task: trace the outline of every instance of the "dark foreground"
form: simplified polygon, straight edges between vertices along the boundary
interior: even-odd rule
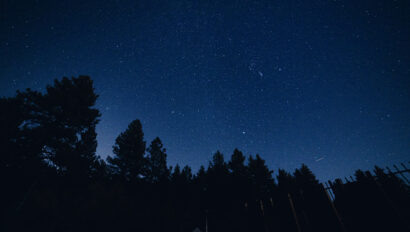
[[[0,201],[0,231],[39,231],[43,232],[62,231],[173,231],[177,232],[192,231],[196,228],[202,231],[256,231],[336,232],[391,231],[410,231],[410,194],[407,178],[377,167],[371,172],[356,171],[355,178],[343,183],[337,180],[324,187],[305,164],[291,173],[279,169],[274,174],[259,155],[246,157],[237,148],[226,162],[221,152],[216,152],[207,167],[203,166],[194,175],[189,167],[169,167],[166,162],[166,151],[159,138],[154,139],[147,148],[140,120],[134,120],[123,133],[118,136],[113,147],[113,156],[104,161],[94,153],[97,145],[95,128],[100,116],[99,111],[93,107],[97,98],[90,78],[82,76],[78,78],[65,78],[47,87],[45,94],[29,90],[18,92],[14,98],[0,98],[0,145],[2,149],[0,163],[1,196]]]

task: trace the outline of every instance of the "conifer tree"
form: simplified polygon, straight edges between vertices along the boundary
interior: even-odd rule
[[[186,183],[190,183],[192,180],[193,175],[192,174],[192,169],[187,165],[185,166],[184,167],[181,172],[181,176],[184,182]]]
[[[212,163],[211,161],[208,168],[208,172],[210,171],[215,174],[227,174],[228,172],[228,167],[225,161],[224,162],[224,157],[222,153],[220,151],[216,151],[212,158]]]
[[[304,164],[302,164],[300,169],[296,169],[294,173],[296,183],[298,184],[300,188],[306,188],[310,186],[311,187],[317,187],[319,184],[319,182],[316,177],[310,169]]]
[[[246,176],[247,169],[245,163],[244,163],[246,158],[245,157],[242,152],[237,149],[235,149],[228,164],[229,168],[234,176],[242,177]]]
[[[292,191],[294,187],[294,183],[295,181],[293,176],[288,172],[283,169],[279,169],[278,172],[277,178],[278,182],[278,186],[281,191],[288,193]]]
[[[259,155],[256,155],[255,159],[251,156],[249,157],[248,168],[249,173],[253,188],[257,197],[260,197],[269,195],[274,187],[274,180],[272,176],[273,171],[269,170],[269,169],[265,163],[265,159],[264,161]]]
[[[100,114],[98,110],[93,107],[98,97],[94,90],[92,80],[87,76],[78,76],[80,77],[70,79],[65,77],[61,80],[55,80],[53,85],[47,86],[45,95],[41,93],[28,89],[23,92],[18,92],[16,98],[20,103],[20,114],[25,119],[19,124],[20,138],[25,138],[21,142],[21,148],[29,154],[40,157],[51,167],[55,168],[56,171],[62,174],[81,177],[89,177],[99,159],[95,153],[97,143],[96,138],[95,127],[99,120]]]
[[[177,164],[176,164],[172,171],[171,178],[172,183],[175,184],[179,182],[181,174],[181,170],[179,165]]]
[[[145,156],[146,143],[144,140],[144,136],[141,123],[139,120],[133,120],[128,126],[128,128],[117,137],[113,149],[114,157],[108,157],[107,160],[115,174],[122,176],[125,180],[131,180],[142,179],[146,173],[146,168],[147,160]]]
[[[169,176],[169,172],[170,172],[167,166],[166,159],[167,157],[166,150],[163,146],[162,141],[157,136],[151,143],[147,150],[148,152],[147,176],[148,181],[152,183],[156,183],[167,180]]]

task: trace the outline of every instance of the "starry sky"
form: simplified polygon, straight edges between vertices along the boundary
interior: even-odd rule
[[[0,0],[0,96],[13,96],[17,89],[30,88],[41,91],[56,78],[89,75],[94,81],[96,92],[100,95],[96,107],[103,113],[97,129],[98,143],[97,154],[104,158],[111,154],[115,138],[135,118],[141,119],[147,142],[159,135],[167,149],[169,165],[188,164],[196,171],[201,164],[207,164],[215,151],[219,150],[229,157],[236,146],[246,154],[261,154],[271,169],[283,168],[291,172],[302,163],[307,164],[322,181],[352,175],[355,169],[369,169],[376,165],[383,166],[410,161],[410,0],[381,0],[346,1],[340,0],[200,1],[189,0],[87,1]]]

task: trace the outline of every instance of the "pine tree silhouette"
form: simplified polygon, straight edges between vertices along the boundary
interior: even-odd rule
[[[157,136],[151,143],[147,150],[149,155],[148,154],[147,171],[147,178],[149,182],[153,183],[157,183],[162,182],[168,180],[170,173],[170,171],[167,166],[167,160],[166,162],[167,157],[166,150],[163,146],[162,142]]]
[[[330,183],[330,189],[325,190],[311,170],[304,163],[292,173],[279,169],[276,176],[277,184],[272,176],[273,172],[259,155],[246,157],[238,149],[234,150],[229,161],[225,161],[223,153],[216,151],[207,167],[201,166],[195,174],[189,166],[168,168],[166,150],[158,137],[153,140],[147,149],[140,120],[133,120],[124,131],[117,137],[113,149],[114,157],[107,157],[107,163],[96,155],[96,127],[101,113],[94,107],[98,96],[95,92],[90,77],[81,76],[76,78],[57,80],[42,93],[30,90],[18,91],[15,97],[0,98],[0,145],[2,149],[0,163],[0,180],[3,187],[0,202],[0,231],[94,231],[171,231],[180,232],[191,231],[197,227],[203,231],[295,231],[299,230],[320,232],[335,231],[409,231],[410,187],[389,169],[385,170],[376,166],[374,172],[357,170],[355,174],[356,179],[344,183],[340,178]]]
[[[133,120],[128,126],[128,128],[117,137],[113,149],[114,157],[108,157],[107,160],[115,174],[119,175],[128,181],[133,180],[143,179],[146,174],[147,160],[145,156],[145,149],[146,143],[144,140],[144,134],[142,130],[142,126],[140,120]]]

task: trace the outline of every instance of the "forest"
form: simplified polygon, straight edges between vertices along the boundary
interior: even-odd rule
[[[357,170],[351,182],[343,183],[339,178],[330,183],[331,188],[328,192],[307,166],[303,164],[292,172],[280,169],[272,171],[261,156],[245,156],[238,148],[226,156],[217,150],[210,162],[194,173],[189,166],[178,166],[170,167],[167,163],[167,154],[160,137],[146,143],[141,123],[137,118],[116,138],[112,156],[104,160],[96,155],[97,139],[96,129],[101,113],[94,107],[98,96],[94,89],[92,80],[87,75],[53,81],[43,93],[29,89],[18,91],[15,96],[0,98],[0,145],[2,149],[0,162],[1,200],[0,231],[173,231],[177,232],[194,231],[212,232],[217,231],[281,231],[285,232],[328,231],[354,232],[365,231],[410,231],[410,191],[408,183],[391,172],[376,166],[372,171]]]

